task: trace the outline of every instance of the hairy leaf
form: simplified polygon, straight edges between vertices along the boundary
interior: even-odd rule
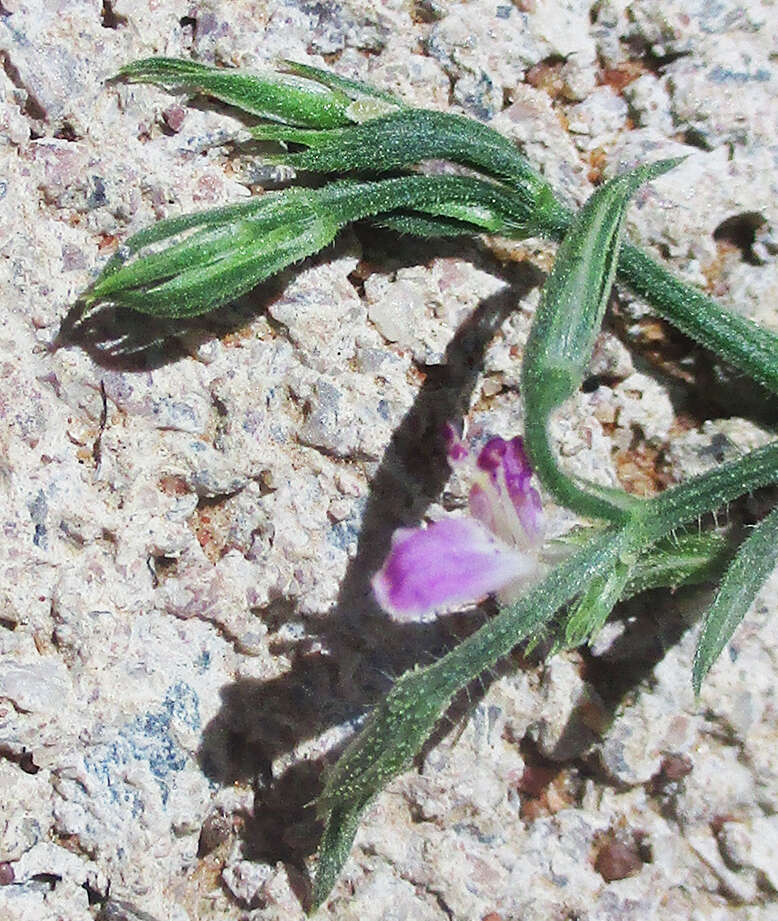
[[[82,298],[89,305],[107,301],[156,316],[179,317],[200,314],[231,301],[278,272],[329,245],[343,226],[358,219],[401,211],[419,212],[415,219],[466,224],[488,232],[515,231],[525,214],[521,202],[514,202],[513,217],[509,212],[510,197],[503,196],[493,184],[467,177],[413,175],[371,183],[339,182],[317,189],[291,189],[264,195],[247,202],[161,223],[130,238]]]
[[[529,208],[547,207],[553,204],[553,199],[544,180],[510,141],[485,125],[455,114],[419,109],[408,109],[361,124],[329,132],[312,132],[307,136],[276,131],[274,138],[305,144],[311,149],[300,153],[284,155],[274,159],[300,170],[327,173],[357,172],[375,174],[407,167],[429,159],[445,159],[472,167],[492,177],[511,182],[515,193],[522,194]],[[268,138],[261,125],[254,132],[257,137]]]
[[[695,653],[692,677],[695,693],[699,694],[704,678],[754,601],[765,580],[771,573],[778,561],[778,508],[774,508],[754,529],[741,545],[723,579],[715,599],[705,618]]]

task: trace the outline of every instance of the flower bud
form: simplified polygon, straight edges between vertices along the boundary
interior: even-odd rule
[[[592,195],[578,214],[559,248],[553,269],[544,287],[526,348],[523,366],[522,391],[526,404],[545,414],[571,396],[581,384],[590,361],[596,337],[600,329],[616,270],[626,209],[630,198],[642,184],[666,172],[681,161],[677,157],[637,168],[606,183]]]
[[[291,74],[256,74],[234,69],[211,67],[192,61],[169,58],[148,58],[127,65],[121,69],[120,75],[135,81],[156,83],[169,88],[177,87],[198,90],[251,114],[299,126],[329,128],[349,124],[352,120],[346,113],[353,100],[339,89],[329,87],[318,81]]]

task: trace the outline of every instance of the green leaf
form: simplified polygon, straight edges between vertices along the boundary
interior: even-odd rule
[[[521,388],[525,414],[525,444],[533,467],[543,483],[556,499],[582,515],[620,521],[638,501],[620,491],[607,489],[575,480],[561,472],[548,440],[547,427],[550,413],[575,393],[583,380],[602,321],[616,270],[626,209],[630,198],[640,185],[666,172],[681,161],[675,158],[640,167],[605,184],[593,194],[573,221],[559,248],[552,271],[544,287],[524,353]]]
[[[358,798],[334,803],[327,813],[326,827],[319,846],[319,856],[312,894],[312,912],[316,910],[325,900],[333,888],[348,857],[357,831],[359,827],[361,816],[369,801],[363,801]]]
[[[759,591],[778,561],[778,507],[770,512],[751,532],[747,539],[742,543],[723,579],[713,603],[706,615],[696,649],[693,667],[692,680],[695,694],[699,694],[703,680],[753,603]]]
[[[273,161],[293,165],[295,169],[326,173],[354,172],[376,174],[408,167],[427,159],[445,159],[472,167],[492,177],[511,183],[513,193],[520,196],[528,210],[527,219],[544,209],[544,221],[548,221],[556,206],[548,185],[511,142],[487,126],[455,114],[418,109],[407,109],[340,130],[313,133],[307,137],[299,134],[276,132],[274,138],[306,144],[312,149],[303,152],[276,157]],[[252,131],[259,138],[268,138],[264,128],[260,126]]]
[[[631,571],[620,600],[625,600],[645,591],[660,588],[672,589],[716,581],[722,574],[733,553],[731,540],[714,532],[675,535],[660,541],[641,554]]]
[[[740,314],[727,309],[695,287],[676,278],[664,267],[633,245],[625,242],[620,256],[618,268],[619,279],[675,327],[774,393],[778,393],[778,337],[775,332],[760,326]]]
[[[205,93],[250,114],[291,124],[316,128],[329,128],[350,123],[352,119],[347,114],[352,99],[339,90],[328,87],[319,82],[290,75],[269,74],[263,75],[237,70],[212,67],[192,61],[161,57],[138,60],[121,68],[120,75],[134,81],[151,82],[170,88],[189,88]]]
[[[778,442],[772,442],[751,451],[739,459],[722,464],[703,474],[664,491],[659,495],[647,500],[633,511],[633,517],[637,518],[636,524],[643,530],[647,544],[652,543],[686,523],[697,519],[702,515],[717,509],[739,497],[771,483],[775,483],[778,478]]]
[[[663,174],[679,163],[680,159],[671,159],[640,167],[606,183],[592,195],[578,214],[561,244],[551,273],[544,287],[525,351],[523,382],[523,395],[545,415],[573,395],[582,382],[591,357],[596,337],[599,332],[616,270],[626,209],[632,195],[643,184]]]
[[[564,626],[564,639],[560,639],[552,648],[552,653],[564,647],[573,648],[591,640],[602,627],[621,596],[629,578],[632,565],[619,561],[609,573],[593,578],[566,618]]]

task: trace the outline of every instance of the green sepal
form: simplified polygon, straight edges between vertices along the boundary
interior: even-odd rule
[[[643,553],[632,567],[626,584],[619,600],[623,601],[648,590],[667,588],[674,590],[679,588],[718,581],[734,551],[731,542],[727,537],[714,532],[704,532],[699,534],[680,534],[663,539]]]
[[[302,144],[311,147],[329,143],[350,129],[346,127],[323,129],[303,128],[275,123],[263,123],[250,128],[249,132],[254,139],[264,141],[274,141],[285,144],[290,143]],[[262,158],[275,163],[283,164],[287,162],[286,154]]]
[[[604,624],[621,596],[629,578],[632,566],[619,560],[610,572],[592,579],[565,619],[563,636],[552,647],[551,654],[564,647],[573,648],[591,640]]]
[[[631,566],[628,579],[618,600],[622,602],[646,591],[663,588],[673,590],[718,581],[724,572],[734,552],[731,540],[726,536],[713,531],[706,532],[673,534],[658,541],[643,551]],[[582,546],[591,537],[592,529],[588,527],[579,527],[552,541],[550,548],[558,547],[557,554],[562,558],[573,548]]]
[[[145,248],[166,240],[170,240],[196,228],[215,227],[248,217],[265,205],[261,198],[255,198],[250,201],[225,206],[196,213],[179,216],[162,220],[132,235],[109,259],[98,278],[90,288],[84,297],[87,301],[91,299],[95,285],[121,269],[129,259]]]
[[[285,59],[282,66],[285,71],[316,82],[333,90],[341,93],[353,101],[368,99],[379,100],[389,105],[400,107],[406,106],[401,99],[388,91],[381,90],[364,82],[344,77],[330,71],[289,59]]]
[[[86,304],[109,302],[155,316],[180,317],[196,315],[231,301],[287,266],[316,252],[332,241],[341,225],[320,203],[321,196],[307,190],[294,189],[266,195],[250,202],[163,222],[129,239],[124,252],[128,258],[124,263],[114,257],[83,297]],[[146,248],[163,241],[170,244],[160,251],[143,252]]]

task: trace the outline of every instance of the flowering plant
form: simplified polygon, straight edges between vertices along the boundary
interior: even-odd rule
[[[289,189],[241,204],[163,222],[130,238],[82,298],[89,311],[111,301],[154,315],[189,316],[225,304],[270,275],[326,246],[345,224],[361,218],[418,237],[497,233],[510,237],[543,236],[561,243],[553,269],[546,283],[523,359],[524,440],[492,438],[477,453],[448,431],[450,464],[472,474],[467,514],[397,533],[389,556],[373,581],[378,600],[395,618],[424,619],[445,606],[463,604],[495,591],[501,604],[499,613],[438,661],[403,674],[332,768],[317,804],[325,823],[313,893],[314,908],[328,895],[347,857],[365,805],[394,777],[410,764],[457,692],[522,641],[538,635],[565,608],[552,646],[585,642],[599,629],[618,600],[644,588],[720,578],[719,590],[702,626],[692,676],[695,691],[728,641],[778,559],[778,509],[772,509],[731,557],[717,534],[686,535],[682,526],[763,485],[778,483],[778,443],[771,443],[645,501],[570,475],[560,465],[547,436],[548,419],[581,385],[614,279],[628,285],[660,315],[773,394],[778,393],[778,338],[681,281],[622,237],[625,211],[635,189],[677,165],[674,159],[640,167],[601,186],[575,216],[560,203],[550,187],[508,140],[485,126],[459,116],[410,108],[389,94],[321,70],[287,62],[285,77],[245,74],[172,59],[154,58],[128,65],[124,77],[203,91],[260,119],[251,134],[285,146],[275,159],[305,172],[362,176],[307,189]],[[560,503],[601,526],[544,576],[537,561],[543,526],[538,495],[530,483],[530,463],[543,487]],[[422,175],[411,168],[430,158],[469,167],[468,175]]]

